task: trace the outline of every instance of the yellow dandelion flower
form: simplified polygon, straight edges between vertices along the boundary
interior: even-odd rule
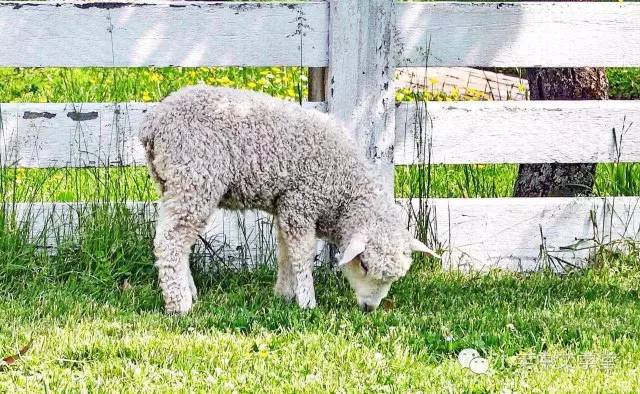
[[[142,95],[142,97],[143,101],[147,102],[152,101],[152,98],[148,91],[144,91]]]

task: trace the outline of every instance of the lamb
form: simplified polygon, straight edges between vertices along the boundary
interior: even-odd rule
[[[339,245],[341,252],[338,264],[355,292],[358,304],[365,311],[374,310],[386,295],[392,283],[405,275],[410,267],[412,250],[436,254],[411,235],[401,222],[399,210],[377,182],[374,171],[354,144],[344,126],[331,116],[255,92],[198,85],[179,90],[148,111],[141,125],[140,139],[144,147],[150,172],[162,195],[154,245],[157,270],[167,313],[187,314],[198,295],[189,266],[189,250],[215,208],[258,209],[274,214],[276,222],[278,250],[278,268],[275,293],[289,300],[295,299],[301,308],[314,308],[316,303],[312,273],[317,237]]]

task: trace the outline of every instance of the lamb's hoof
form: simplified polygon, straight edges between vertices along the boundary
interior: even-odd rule
[[[173,292],[169,291],[165,291],[164,295],[165,303],[165,310],[167,314],[183,315],[187,313],[191,310],[194,301],[194,297],[188,285],[185,282],[184,285],[178,287],[170,290],[174,290]]]
[[[198,297],[198,292],[196,287],[192,276],[190,274],[189,279],[189,286],[192,298],[192,301],[195,303],[197,301]]]
[[[192,301],[192,297],[183,297],[182,299],[169,301],[165,303],[165,310],[167,314],[174,315],[185,315],[191,310],[193,302]]]
[[[294,300],[295,298],[295,294],[293,290],[280,287],[281,286],[276,286],[274,289],[274,294],[284,299],[285,301],[290,302]]]
[[[298,300],[298,304],[301,309],[314,309],[316,306],[316,301],[314,300],[302,300],[304,301]]]

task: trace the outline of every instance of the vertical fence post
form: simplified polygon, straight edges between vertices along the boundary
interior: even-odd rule
[[[325,90],[325,83],[326,67],[308,67],[308,102],[319,102],[326,101]]]
[[[362,148],[368,158],[375,163],[378,168],[387,191],[393,196],[393,147],[395,136],[394,48],[396,15],[394,0],[329,0],[330,7],[329,20],[329,64],[326,76],[325,91],[329,112],[346,122],[356,141]]]

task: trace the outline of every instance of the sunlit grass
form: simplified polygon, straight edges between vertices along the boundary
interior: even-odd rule
[[[157,192],[150,178],[146,167],[123,167],[103,168],[61,168],[39,169],[20,169],[10,168],[0,169],[0,201],[10,202],[51,201],[65,202],[78,201],[152,201],[157,199]]]
[[[195,68],[165,67],[163,68],[0,68],[0,102],[98,102],[159,101],[170,93],[182,87],[199,83],[205,83],[211,85],[250,89],[264,92],[273,96],[295,101],[307,96],[307,69],[296,67],[202,67]]]

